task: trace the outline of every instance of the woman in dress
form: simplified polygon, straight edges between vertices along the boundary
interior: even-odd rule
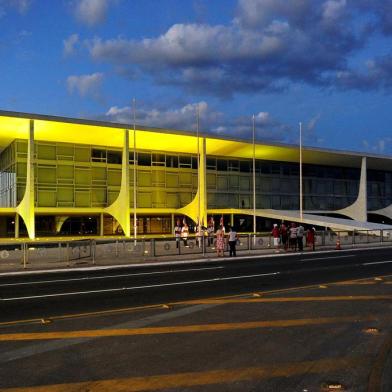
[[[224,256],[224,244],[225,246],[224,239],[224,235],[223,231],[219,228],[216,233],[216,244],[217,256]]]

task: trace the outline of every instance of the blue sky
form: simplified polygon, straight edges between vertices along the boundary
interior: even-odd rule
[[[136,99],[137,123],[153,126],[195,130],[196,108],[200,111],[201,131],[243,138],[251,137],[251,115],[256,115],[257,139],[287,143],[298,143],[298,122],[303,122],[305,145],[392,155],[392,101],[392,0],[87,0],[0,0],[0,70],[1,74],[0,109],[7,110],[125,122],[132,121],[131,100]]]

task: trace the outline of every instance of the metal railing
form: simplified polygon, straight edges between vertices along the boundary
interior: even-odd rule
[[[61,266],[77,266],[85,264],[110,264],[131,263],[137,261],[147,262],[156,259],[167,257],[177,258],[190,256],[211,257],[216,251],[215,245],[216,239],[207,236],[201,237],[190,236],[186,242],[182,239],[178,240],[174,237],[164,238],[124,239],[111,239],[99,238],[75,240],[57,240],[53,239],[19,242],[0,242],[0,271],[7,265],[18,265],[26,268],[30,265],[43,264]],[[332,248],[336,247],[338,240],[341,248],[352,248],[367,245],[375,246],[392,244],[392,230],[373,230],[369,231],[324,231],[316,232],[315,241],[315,249]],[[268,249],[272,253],[275,249],[273,245],[273,238],[270,233],[258,233],[256,234],[239,234],[236,248],[239,254],[248,254],[260,252],[268,253]],[[306,252],[306,234],[303,241]],[[228,251],[227,243],[224,251]]]

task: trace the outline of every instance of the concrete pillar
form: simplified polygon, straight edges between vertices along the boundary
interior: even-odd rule
[[[105,209],[106,212],[114,217],[120,225],[122,229],[125,236],[130,238],[130,212],[129,171],[129,131],[124,129],[124,139],[122,159],[122,170],[121,185],[120,192],[116,200],[110,206]]]
[[[30,239],[35,239],[35,201],[34,194],[35,190],[34,188],[35,184],[34,167],[34,120],[30,120],[29,125],[28,142],[27,165],[27,169],[26,184],[25,193],[20,203],[17,207],[17,212],[23,219]]]
[[[14,226],[15,234],[15,238],[19,238],[20,224],[19,219],[19,215],[17,212],[15,215],[14,223],[15,222]]]
[[[104,234],[104,214],[102,213],[100,214],[99,225],[99,235],[102,237]]]

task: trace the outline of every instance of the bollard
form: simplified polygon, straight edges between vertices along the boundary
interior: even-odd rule
[[[91,245],[90,243],[91,249],[91,253],[93,265],[95,265],[95,256],[96,246],[96,242],[95,240],[91,240]]]
[[[28,247],[26,243],[24,243],[23,245],[22,243],[23,255],[23,268],[26,269],[26,266],[28,254]]]
[[[69,242],[67,242],[66,245],[66,258],[68,266],[69,268],[70,266],[70,262],[69,247]]]

